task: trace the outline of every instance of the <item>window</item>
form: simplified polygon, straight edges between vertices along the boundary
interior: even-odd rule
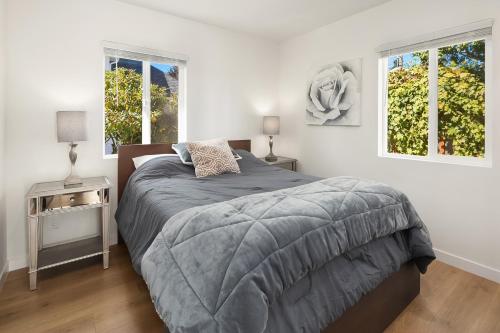
[[[380,118],[379,125],[381,134],[379,142],[379,156],[391,157],[484,166],[491,166],[490,124],[488,116],[488,88],[491,83],[490,73],[491,51],[491,26],[462,33],[453,33],[446,37],[440,36],[429,41],[381,50],[380,67]]]
[[[104,156],[112,156],[116,154],[119,145],[128,144],[171,143],[177,142],[184,131],[182,117],[184,94],[184,83],[185,61],[167,57],[154,55],[154,51],[147,53],[142,50],[138,52],[127,51],[105,47],[104,104]]]

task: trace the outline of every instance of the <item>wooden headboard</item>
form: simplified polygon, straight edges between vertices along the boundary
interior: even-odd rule
[[[159,154],[164,154],[175,153],[171,147],[171,144],[138,144],[136,145],[127,145],[119,146],[118,151],[118,203],[120,200],[124,189],[131,174],[136,170],[132,159],[137,156]],[[227,142],[234,149],[240,149],[248,151],[251,151],[251,140],[231,140]]]

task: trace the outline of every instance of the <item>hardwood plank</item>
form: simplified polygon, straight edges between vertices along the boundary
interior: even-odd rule
[[[479,277],[440,262],[434,262],[429,268],[428,273],[422,276],[421,293],[388,328],[385,332],[451,332],[500,332],[500,284]]]
[[[88,260],[40,272],[39,290],[32,292],[28,291],[26,270],[9,274],[3,290],[0,294],[0,332],[157,332],[165,331],[163,324],[156,314],[147,289],[141,279],[133,270],[126,249],[121,246],[116,246],[111,249],[111,267],[107,270],[103,270],[99,260]]]
[[[95,258],[40,272],[39,289],[33,292],[29,291],[27,273],[26,269],[16,271],[9,274],[0,295],[0,332],[75,332],[79,333],[96,332],[116,333],[121,332],[165,332],[163,324],[156,314],[147,289],[141,278],[133,271],[126,248],[122,244],[111,248],[111,267],[107,270],[103,270],[99,259]],[[500,332],[500,285],[436,261],[430,267],[428,273],[421,277],[421,293],[389,327],[385,332]]]

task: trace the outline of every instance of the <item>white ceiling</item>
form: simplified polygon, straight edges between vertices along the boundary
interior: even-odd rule
[[[164,12],[190,19],[230,29],[249,33],[279,41],[306,32],[351,15],[381,4],[390,0],[118,0],[120,1]]]

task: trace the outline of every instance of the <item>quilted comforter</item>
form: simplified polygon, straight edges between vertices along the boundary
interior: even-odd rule
[[[395,235],[401,238],[405,254],[399,262],[414,260],[421,272],[425,272],[427,266],[434,258],[428,232],[412,205],[404,194],[386,185],[349,177],[336,177],[292,188],[241,197],[233,200],[187,209],[169,219],[142,258],[141,269],[157,311],[171,332],[240,332],[257,333],[269,331],[268,317],[287,292],[306,278],[360,249],[367,249],[379,240]],[[346,307],[352,305],[373,287],[362,282],[363,289],[356,288],[344,300],[340,308],[320,320],[317,325],[322,326],[339,316]],[[306,328],[299,331],[316,331],[324,327]],[[321,305],[308,304],[308,309],[317,306],[320,313]]]

